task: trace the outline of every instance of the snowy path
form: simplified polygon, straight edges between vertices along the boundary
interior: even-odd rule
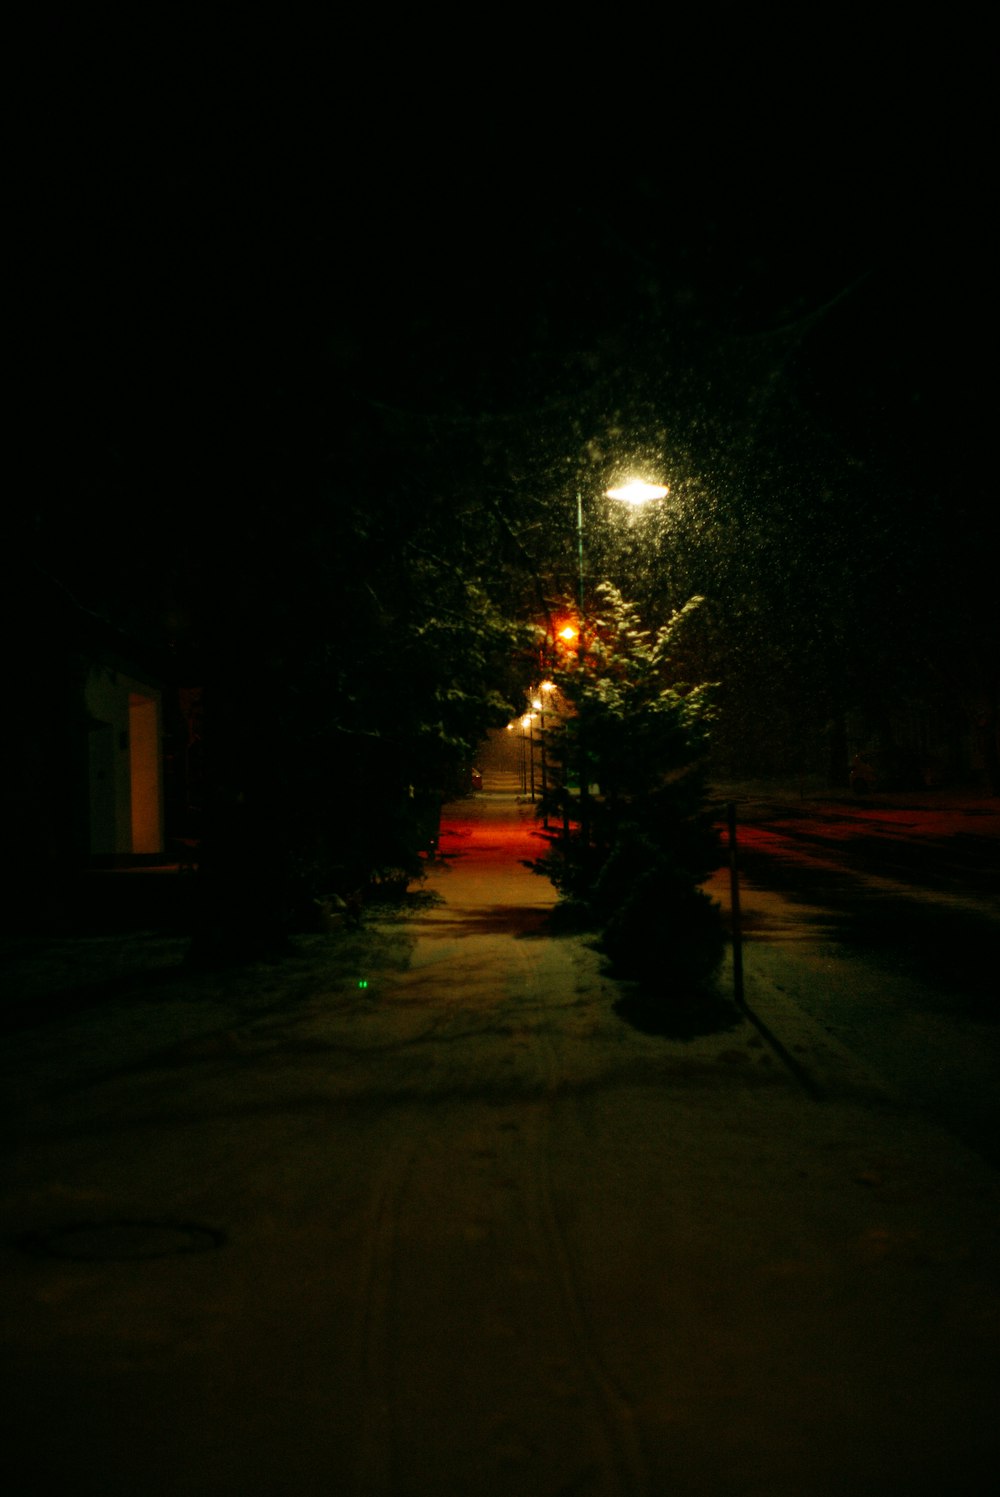
[[[552,890],[518,862],[538,849],[525,808],[488,795],[453,808],[430,885],[445,901],[416,918],[410,964],[355,993],[294,995],[217,1043],[186,1049],[183,1063],[125,1069],[35,1103],[4,1182],[7,1218],[24,1222],[70,1212],[210,1223],[226,1233],[220,1250],[132,1262],[33,1260],[4,1247],[6,1343],[15,1377],[7,1400],[7,1449],[30,1455],[52,1489],[128,1497],[329,1497],[829,1497],[988,1491],[979,1476],[994,1461],[1000,1295],[996,1258],[997,1178],[980,1159],[899,1107],[793,1005],[768,1019],[825,1084],[824,1103],[807,1098],[748,1025],[682,1044],[636,1033],[613,1014],[614,991],[586,943],[539,934]]]
[[[631,1404],[606,1363],[584,1305],[584,1293],[558,1213],[553,1179],[559,1092],[574,1085],[565,1065],[574,1030],[584,1048],[594,1021],[573,1011],[591,1006],[575,991],[594,982],[592,954],[536,934],[554,899],[549,886],[520,865],[541,850],[530,821],[511,801],[494,802],[491,820],[480,820],[484,802],[465,807],[462,823],[444,824],[442,863],[429,882],[448,902],[422,918],[409,972],[395,981],[388,1002],[423,1008],[428,1024],[419,1037],[427,1046],[421,1091],[434,1098],[434,1108],[410,1120],[405,1147],[391,1153],[385,1176],[373,1191],[363,1332],[369,1356],[359,1488],[370,1492],[593,1491],[641,1496],[651,1490]],[[426,1223],[429,1213],[437,1227],[429,1242],[413,1241],[412,1222]],[[442,1390],[449,1434],[442,1438]]]

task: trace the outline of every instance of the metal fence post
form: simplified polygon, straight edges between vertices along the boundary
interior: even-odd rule
[[[742,943],[737,846],[736,815],[736,804],[730,801],[727,806],[727,813],[729,840],[731,915],[733,957],[734,998],[740,1009],[745,1009],[743,975]]]

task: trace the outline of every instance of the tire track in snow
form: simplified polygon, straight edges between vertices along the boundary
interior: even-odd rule
[[[547,1095],[546,1105],[529,1113],[531,1124],[525,1128],[530,1154],[526,1176],[527,1221],[539,1259],[557,1293],[563,1330],[573,1350],[576,1366],[586,1374],[586,1394],[594,1415],[593,1426],[601,1436],[601,1465],[607,1493],[619,1492],[622,1497],[646,1497],[650,1490],[648,1472],[630,1400],[603,1360],[597,1339],[587,1314],[569,1247],[556,1212],[550,1141],[552,1126],[552,1100],[558,1092],[561,1073],[557,1049],[547,1025],[535,1031]],[[519,955],[527,976],[525,986],[537,988],[545,963],[519,949]],[[545,955],[561,958],[560,947],[549,948]]]
[[[390,1346],[392,1293],[396,1275],[395,1267],[401,1202],[419,1146],[419,1139],[409,1132],[403,1146],[393,1148],[377,1174],[369,1198],[365,1237],[360,1249],[361,1272],[358,1293],[359,1312],[357,1334],[361,1354],[362,1412],[356,1467],[356,1492],[359,1497],[391,1497],[393,1473],[393,1420]]]

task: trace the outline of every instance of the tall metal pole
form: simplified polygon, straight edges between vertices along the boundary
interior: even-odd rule
[[[533,717],[529,715],[528,732],[529,773],[530,795],[531,802],[535,803],[535,771],[533,721]]]
[[[584,560],[582,493],[579,489],[577,495],[578,562],[579,576],[579,605],[581,626],[583,622],[584,606]],[[582,627],[581,627],[579,647],[582,655]]]
[[[736,804],[730,801],[727,806],[730,864],[730,883],[734,994],[735,1002],[741,1009],[745,1008],[744,991],[742,938],[737,842]]]
[[[577,498],[578,560],[579,582],[578,663],[581,675],[581,690],[585,651],[584,633],[585,615],[583,516],[582,491],[578,489]],[[583,729],[583,717],[581,713],[578,741],[580,763],[579,767],[580,781],[579,789],[580,801],[580,831],[581,845],[585,852],[589,845],[589,775]]]
[[[540,687],[540,747],[541,769],[541,789],[543,812],[542,822],[545,830],[549,829],[547,785],[546,735],[545,718],[545,696],[544,689]]]

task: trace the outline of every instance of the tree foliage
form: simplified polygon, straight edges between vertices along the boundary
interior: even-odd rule
[[[677,677],[681,637],[703,601],[694,597],[653,630],[643,627],[637,607],[606,581],[597,587],[597,609],[583,624],[581,641],[550,671],[560,705],[545,741],[554,780],[543,793],[541,812],[563,822],[564,834],[554,838],[550,852],[533,866],[553,881],[571,910],[602,933],[604,947],[621,972],[674,997],[708,980],[721,960],[723,941],[718,908],[699,887],[717,861],[716,841],[705,799],[704,772],[712,713],[712,687]]]
[[[209,750],[204,870],[208,898],[197,948],[210,956],[252,938],[279,944],[288,931],[309,922],[318,898],[403,888],[422,871],[421,855],[434,847],[440,801],[457,791],[485,729],[507,719],[521,627],[497,597],[472,524],[461,514],[368,492],[353,499],[337,493],[326,510],[313,504],[265,546],[258,537],[230,589],[226,608],[206,616],[200,663],[206,667],[206,740]]]

